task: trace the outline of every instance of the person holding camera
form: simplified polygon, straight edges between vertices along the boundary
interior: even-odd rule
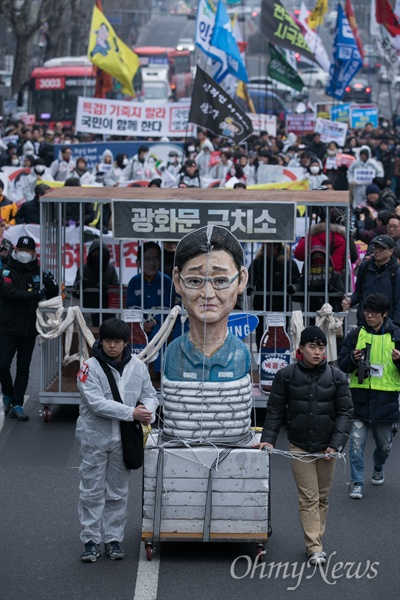
[[[394,247],[394,241],[392,237],[388,235],[379,235],[371,241],[372,254],[370,258],[363,261],[360,265],[358,270],[355,291],[350,295],[344,297],[341,303],[343,311],[347,311],[352,307],[358,305],[357,312],[357,325],[364,325],[363,307],[364,301],[369,295],[379,291],[389,300],[389,316],[393,322],[400,326],[400,269],[397,260],[393,255]]]
[[[362,499],[364,492],[364,451],[370,427],[376,444],[373,456],[374,467],[371,481],[373,485],[382,485],[384,481],[383,467],[390,453],[393,435],[393,424],[400,419],[399,403],[400,381],[400,328],[389,319],[390,303],[382,293],[369,294],[364,303],[363,310],[364,324],[350,331],[343,343],[338,360],[338,367],[346,373],[350,373],[350,386],[354,407],[354,417],[350,439],[350,461],[352,488],[349,495],[353,499]]]

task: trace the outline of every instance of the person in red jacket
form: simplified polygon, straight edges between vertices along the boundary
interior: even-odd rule
[[[332,207],[330,210],[330,218],[328,250],[335,272],[342,273],[345,268],[346,262],[346,228],[339,222],[343,220],[344,216],[339,209]],[[310,229],[310,234],[306,237],[300,239],[294,251],[294,257],[300,261],[304,261],[306,253],[306,243],[309,244],[308,251],[309,253],[313,247],[326,247],[327,229],[327,225],[325,221],[325,215],[321,213],[321,221],[313,225]],[[356,247],[353,238],[350,238],[350,256],[351,262],[356,262],[358,255]]]

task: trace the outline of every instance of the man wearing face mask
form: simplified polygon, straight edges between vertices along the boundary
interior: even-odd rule
[[[50,181],[54,181],[49,169],[46,168],[44,160],[38,157],[34,162],[31,168],[31,173],[24,178],[23,183],[23,196],[26,201],[33,201],[35,198],[35,190],[40,180]]]
[[[42,288],[40,267],[36,255],[36,245],[34,239],[28,236],[21,236],[18,241],[7,263],[0,272],[0,300],[1,304],[0,319],[0,383],[2,388],[4,411],[14,418],[20,421],[28,420],[28,416],[23,409],[24,396],[29,380],[29,369],[37,334],[36,325],[36,310],[39,302],[44,299],[49,299],[58,295],[58,286],[52,274],[48,271],[43,277],[43,286]],[[16,375],[13,382],[11,372],[11,365],[16,353],[17,355]]]
[[[72,157],[72,153],[71,149],[67,145],[61,149],[60,158],[53,161],[50,167],[51,174],[55,181],[59,181],[64,182],[73,175],[73,171],[75,170],[76,164],[75,160]]]
[[[321,184],[326,178],[325,174],[322,171],[322,164],[318,158],[312,158],[308,169],[309,173],[308,175],[309,183],[309,189],[312,190],[321,189]]]
[[[121,181],[144,180],[151,180],[158,177],[157,171],[148,163],[149,147],[147,146],[143,145],[139,147],[138,152],[129,162],[122,172]]]
[[[115,161],[111,168],[105,173],[103,181],[103,185],[107,187],[117,187],[122,176],[123,171],[129,162],[127,155],[122,153],[118,153]]]
[[[17,152],[17,145],[13,142],[8,142],[6,151],[0,156],[0,167],[7,166],[20,166],[20,161]]]
[[[159,170],[162,175],[162,187],[169,187],[167,188],[177,187],[177,182],[180,172],[182,168],[182,163],[180,159],[180,156],[177,150],[173,149],[168,153],[167,160],[160,165]]]

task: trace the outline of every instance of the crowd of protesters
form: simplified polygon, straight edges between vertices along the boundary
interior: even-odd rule
[[[235,146],[227,139],[199,129],[196,136],[179,140],[164,138],[133,139],[124,137],[123,141],[139,141],[138,151],[132,156],[120,152],[115,157],[111,149],[106,149],[92,170],[84,157],[74,158],[73,146],[81,142],[96,144],[103,141],[93,134],[76,134],[74,127],[56,123],[52,129],[39,124],[28,126],[18,119],[0,120],[0,176],[4,173],[0,186],[0,234],[7,240],[7,229],[16,224],[40,223],[39,205],[41,196],[51,190],[53,181],[64,185],[131,186],[195,188],[208,187],[248,188],[252,186],[268,183],[272,166],[294,169],[299,180],[307,180],[310,194],[317,190],[348,190],[352,215],[350,258],[352,263],[360,262],[354,244],[357,240],[370,246],[366,255],[373,257],[373,241],[378,236],[389,236],[394,240],[393,257],[400,261],[400,119],[394,117],[392,123],[381,118],[378,128],[368,122],[363,129],[349,129],[343,148],[335,142],[324,143],[317,132],[301,135],[286,131],[282,123],[274,136],[264,131],[247,139],[245,143]],[[346,240],[345,219],[340,210],[329,213],[330,247],[334,273],[337,277],[344,270]],[[3,167],[25,168],[30,170],[23,183],[23,201],[17,204],[3,192],[8,170]],[[326,247],[326,213],[318,208],[313,215],[309,234],[312,246]],[[172,142],[164,161],[159,161],[152,153],[151,142]],[[91,205],[85,205],[85,224],[99,227],[100,219]],[[103,209],[103,230],[107,232],[111,209],[108,203]],[[304,238],[294,253],[294,258],[304,262]],[[369,182],[360,183],[357,174],[361,168],[368,172],[371,178]],[[292,280],[294,292],[301,292],[305,282]],[[341,296],[344,287],[336,285],[335,292]],[[54,150],[54,144],[62,145],[56,157]],[[69,215],[67,221],[77,222],[77,216]],[[282,247],[278,251],[287,256],[287,251]],[[111,136],[110,142],[121,141]]]

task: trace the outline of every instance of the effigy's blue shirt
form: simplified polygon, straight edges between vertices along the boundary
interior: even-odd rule
[[[187,333],[168,344],[165,355],[164,374],[171,381],[195,381],[218,382],[237,380],[249,373],[251,364],[251,357],[247,346],[238,338],[229,332],[224,344],[212,356],[208,357],[198,350],[190,340]]]

